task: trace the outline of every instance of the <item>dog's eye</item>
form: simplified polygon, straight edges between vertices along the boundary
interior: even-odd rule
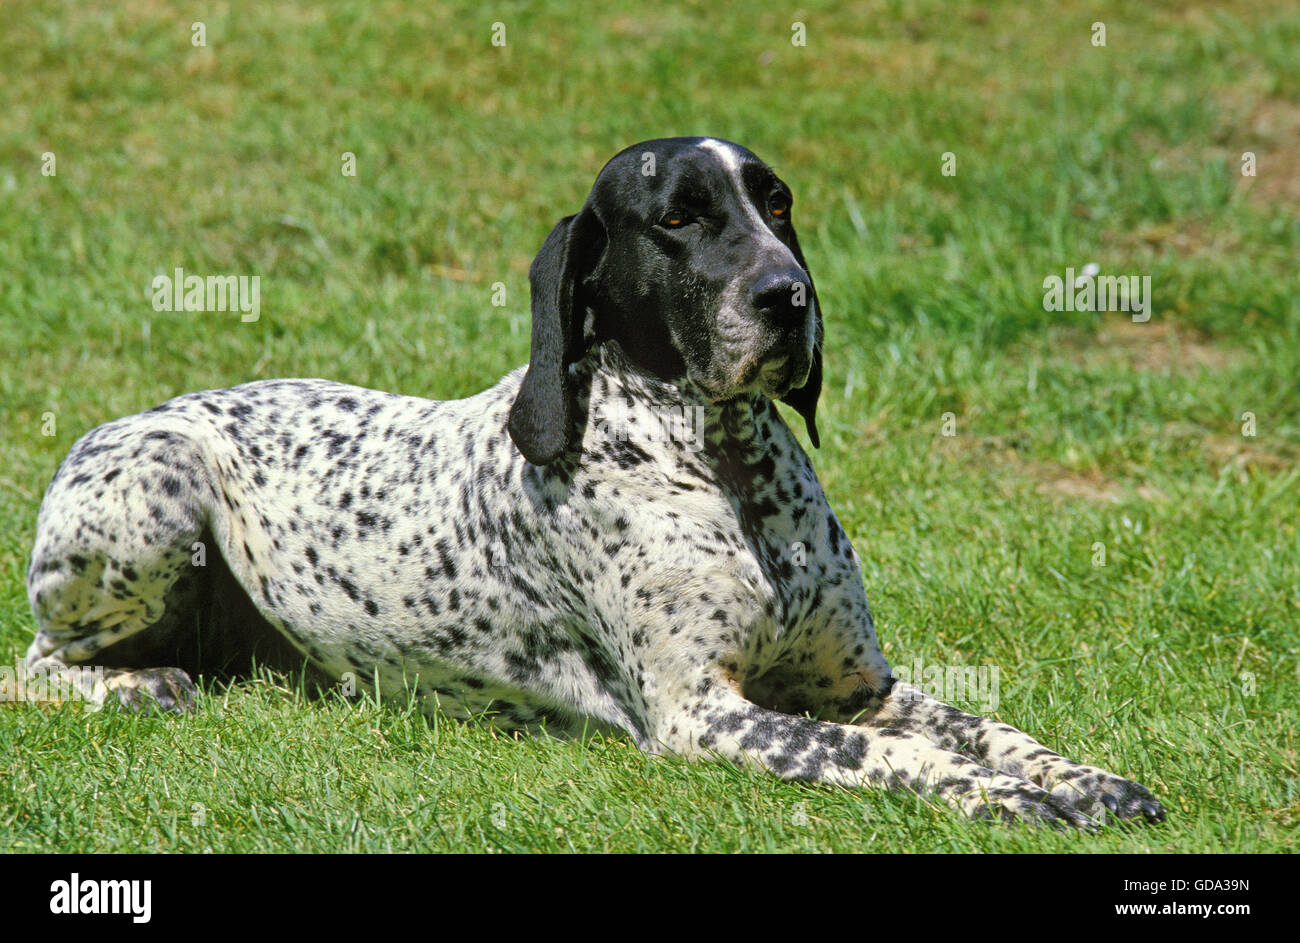
[[[659,220],[659,225],[665,228],[672,229],[680,229],[694,221],[686,212],[674,211],[666,214]]]
[[[791,202],[789,198],[779,193],[774,193],[769,199],[768,204],[769,212],[774,216],[781,219],[788,219],[791,207]]]

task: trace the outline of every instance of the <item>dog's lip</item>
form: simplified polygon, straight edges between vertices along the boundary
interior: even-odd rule
[[[803,358],[792,355],[785,355],[767,362],[759,374],[759,384],[764,393],[771,398],[778,398],[805,384],[811,372],[812,364],[811,357]]]

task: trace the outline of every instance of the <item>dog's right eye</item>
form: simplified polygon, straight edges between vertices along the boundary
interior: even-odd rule
[[[683,212],[669,212],[660,219],[658,225],[664,228],[673,229],[680,229],[694,221],[689,215]]]

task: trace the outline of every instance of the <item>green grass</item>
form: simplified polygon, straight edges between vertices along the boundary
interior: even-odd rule
[[[19,656],[34,630],[22,582],[41,493],[65,451],[88,428],[187,391],[276,376],[317,376],[439,399],[475,393],[527,358],[527,265],[554,220],[576,210],[605,158],[641,138],[702,132],[741,141],[772,163],[796,190],[795,218],[827,313],[827,377],[817,469],[859,552],[887,656],[896,664],[993,664],[1001,670],[999,716],[1072,756],[1144,781],[1170,809],[1166,825],[1081,835],[974,824],[912,798],[794,784],[726,767],[643,757],[626,741],[513,740],[480,725],[427,721],[405,704],[307,699],[274,679],[209,690],[198,715],[185,721],[47,705],[0,708],[0,849],[111,850],[1276,851],[1291,848],[1300,818],[1296,723],[1300,694],[1300,304],[1295,260],[1300,256],[1300,10],[1287,4],[804,3],[808,47],[790,45],[790,14],[762,2],[587,14],[578,4],[455,6],[423,3],[227,4],[207,21],[207,48],[190,46],[190,11],[141,2],[7,3],[0,41],[0,524],[0,660]],[[1104,273],[1151,274],[1157,303],[1152,321],[1042,310],[1042,278],[1096,260]],[[262,316],[155,313],[148,304],[149,279],[180,265],[190,272],[262,275]],[[1257,153],[1259,178],[1240,177],[1241,152]],[[489,45],[492,21],[506,22],[508,47]],[[357,154],[358,177],[340,175],[342,152]],[[1094,21],[1107,23],[1107,47],[1089,44]],[[939,173],[943,151],[957,155],[956,177]],[[491,306],[492,283],[506,283],[508,305]],[[57,177],[39,174],[44,152],[56,154]],[[957,436],[939,435],[945,412],[956,414]],[[1240,434],[1245,411],[1256,415],[1257,436]]]

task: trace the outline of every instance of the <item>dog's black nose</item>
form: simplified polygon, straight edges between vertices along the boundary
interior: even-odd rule
[[[751,291],[751,303],[756,311],[769,313],[775,317],[803,314],[811,303],[811,286],[807,279],[801,272],[783,271],[766,274],[758,280]]]

